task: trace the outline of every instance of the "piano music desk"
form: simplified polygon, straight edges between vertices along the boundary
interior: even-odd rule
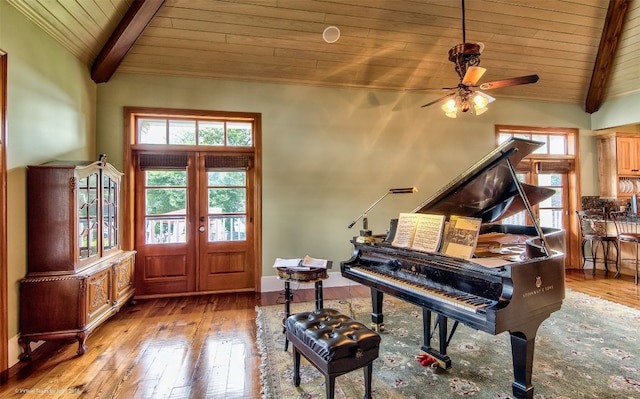
[[[290,303],[292,296],[290,288],[290,282],[307,284],[314,283],[315,289],[315,310],[323,309],[323,290],[322,281],[328,278],[327,270],[332,268],[332,261],[327,261],[327,268],[309,268],[309,270],[304,270],[297,268],[278,267],[278,278],[284,281],[284,285],[285,289],[284,293],[285,299],[285,316],[283,320],[283,333],[286,333],[286,329],[284,321],[290,316]],[[287,351],[289,341],[285,337],[285,346],[284,350]]]

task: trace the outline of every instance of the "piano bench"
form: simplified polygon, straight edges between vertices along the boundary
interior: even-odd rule
[[[361,323],[357,322],[333,309],[324,308],[313,311],[298,313],[290,316],[285,320],[286,337],[293,346],[294,368],[294,384],[297,388],[300,384],[300,355],[304,356],[312,364],[325,376],[326,384],[326,399],[334,399],[335,377],[364,367],[365,399],[371,399],[372,362],[378,357],[379,351],[380,336]]]

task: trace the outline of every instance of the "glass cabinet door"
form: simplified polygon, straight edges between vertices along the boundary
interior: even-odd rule
[[[98,181],[99,175],[97,171],[83,178],[78,179],[78,208],[79,256],[79,260],[82,261],[101,255],[99,253],[99,227],[98,218],[99,212],[99,188]]]
[[[103,196],[102,207],[103,235],[102,240],[103,250],[105,252],[118,247],[118,215],[117,211],[118,207],[118,183],[107,174],[103,174],[102,183]]]

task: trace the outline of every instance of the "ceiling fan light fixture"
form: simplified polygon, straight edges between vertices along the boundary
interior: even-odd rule
[[[489,103],[488,99],[476,93],[473,98],[474,107],[477,109],[478,108],[486,108]]]
[[[489,109],[486,106],[482,107],[478,107],[477,105],[475,106],[474,107],[474,111],[475,115],[480,115],[486,112]]]
[[[449,99],[448,101],[443,104],[441,108],[445,113],[446,116],[450,118],[456,118],[457,112],[457,107],[456,100],[454,99]]]

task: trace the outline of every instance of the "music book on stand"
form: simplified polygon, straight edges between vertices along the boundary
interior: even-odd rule
[[[482,219],[452,215],[445,227],[442,249],[441,252],[446,255],[466,259],[472,258],[478,241],[479,233],[482,222]]]
[[[437,252],[440,246],[445,219],[445,215],[413,213],[401,213],[399,216],[395,236],[391,245],[428,252]]]

